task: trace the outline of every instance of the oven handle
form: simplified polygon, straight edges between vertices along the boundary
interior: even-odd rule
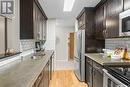
[[[108,77],[109,78],[113,81],[119,85],[119,87],[129,87],[127,86],[114,77],[108,73],[109,72],[105,69],[103,69],[103,71]]]

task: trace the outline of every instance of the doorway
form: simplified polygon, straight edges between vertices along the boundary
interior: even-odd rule
[[[70,41],[69,45],[69,49],[70,61],[73,61],[74,59],[74,32],[71,32],[69,36],[69,43]]]

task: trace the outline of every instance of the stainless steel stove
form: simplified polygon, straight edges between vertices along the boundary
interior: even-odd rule
[[[103,72],[104,70],[104,86],[102,87],[130,87],[130,68],[128,67],[109,67],[105,70],[104,68]]]

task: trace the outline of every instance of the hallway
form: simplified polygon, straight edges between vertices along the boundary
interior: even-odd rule
[[[67,70],[65,71],[55,71],[53,74],[52,80],[50,82],[50,86],[48,87],[88,87],[85,83],[79,82],[75,75],[74,74],[72,70],[68,70],[70,71]]]

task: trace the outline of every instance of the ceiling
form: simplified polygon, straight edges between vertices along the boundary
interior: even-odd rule
[[[75,19],[80,12],[83,8],[84,7],[94,7],[102,0],[75,0],[74,6],[71,12],[63,12],[64,0],[39,0],[40,3],[46,14],[48,18],[56,18],[57,20],[61,20],[58,22],[61,22],[62,19],[63,24],[66,26],[73,26],[74,24]],[[61,24],[62,23],[59,23],[57,24]]]

